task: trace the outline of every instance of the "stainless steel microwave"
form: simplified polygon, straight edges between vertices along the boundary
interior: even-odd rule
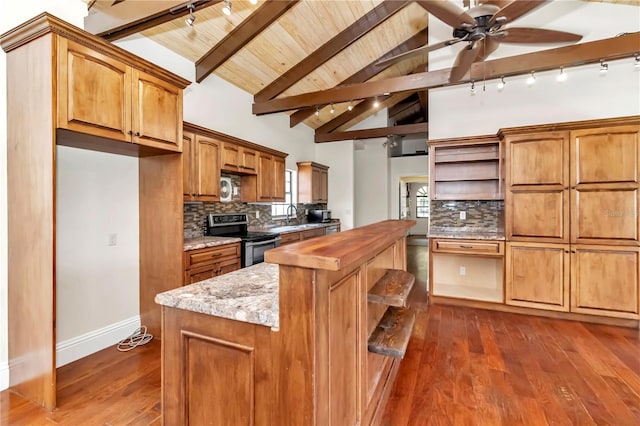
[[[323,209],[309,209],[307,216],[307,221],[310,223],[324,223],[331,222],[331,211]]]

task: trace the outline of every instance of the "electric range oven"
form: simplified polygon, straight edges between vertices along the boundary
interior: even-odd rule
[[[281,238],[278,233],[258,232],[247,232],[248,218],[246,213],[233,213],[229,214],[208,214],[205,220],[205,236],[237,237],[241,239],[241,266],[244,267],[263,262],[264,260],[264,253],[268,250],[279,246]]]

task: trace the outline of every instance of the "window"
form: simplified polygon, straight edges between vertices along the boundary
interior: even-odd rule
[[[273,218],[281,217],[285,217],[287,208],[289,205],[297,203],[297,189],[296,172],[291,170],[285,170],[285,203],[273,203],[271,213]]]
[[[419,188],[416,193],[416,218],[429,218],[429,199],[428,188],[426,185]]]

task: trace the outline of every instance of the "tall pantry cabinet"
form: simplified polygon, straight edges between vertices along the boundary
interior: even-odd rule
[[[512,129],[503,132],[506,156],[506,181],[505,228],[507,241],[505,298],[507,304],[543,309],[630,319],[640,319],[639,277],[640,273],[639,202],[640,126],[637,121],[616,119],[606,121],[574,123],[554,127],[546,126]]]

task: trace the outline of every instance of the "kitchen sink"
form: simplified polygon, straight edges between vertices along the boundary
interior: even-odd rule
[[[300,224],[298,225],[292,225],[280,226],[268,229],[268,232],[282,233],[287,232],[292,232],[299,231],[312,228],[317,228],[324,226],[321,224]]]

